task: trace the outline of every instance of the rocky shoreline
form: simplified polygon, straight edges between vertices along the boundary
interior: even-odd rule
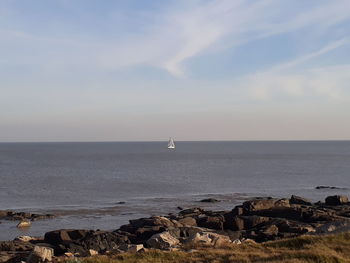
[[[68,257],[84,257],[99,254],[116,254],[126,252],[144,251],[148,249],[175,250],[183,250],[193,245],[204,245],[210,247],[219,247],[227,243],[262,242],[293,237],[308,234],[312,235],[348,231],[350,227],[350,204],[346,196],[335,195],[327,197],[324,202],[313,203],[303,197],[293,196],[284,199],[268,198],[255,198],[235,207],[230,211],[208,211],[198,207],[182,210],[177,214],[171,214],[164,216],[156,216],[132,220],[127,224],[114,231],[110,231],[75,229],[64,229],[47,232],[44,237],[19,237],[12,241],[0,241],[0,262],[19,262],[24,261],[30,263],[49,261],[58,261]],[[9,211],[0,211],[0,220],[31,220],[52,218],[54,215],[39,215],[27,213],[16,213]],[[202,202],[214,202],[219,201],[206,199]]]

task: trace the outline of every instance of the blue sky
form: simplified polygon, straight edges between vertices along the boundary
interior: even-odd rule
[[[319,0],[297,1],[263,0],[160,0],[152,1],[130,0],[51,0],[0,0],[0,141],[88,141],[111,140],[166,140],[170,135],[179,140],[241,140],[350,139],[350,0]]]

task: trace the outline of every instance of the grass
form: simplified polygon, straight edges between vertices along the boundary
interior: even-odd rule
[[[322,236],[305,236],[277,241],[263,243],[261,244],[248,243],[239,245],[229,245],[225,247],[217,248],[212,248],[198,247],[194,250],[190,252],[176,251],[169,252],[156,250],[150,250],[146,252],[138,253],[125,253],[108,257],[106,256],[101,256],[75,260],[70,260],[66,263],[80,262],[81,263],[173,263],[232,263],[258,263],[262,262],[297,263],[313,262],[322,263],[350,263],[350,233],[341,233],[341,234]]]

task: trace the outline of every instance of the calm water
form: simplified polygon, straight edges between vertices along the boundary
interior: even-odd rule
[[[175,151],[166,150],[166,142],[84,143],[22,143],[0,144],[0,209],[11,209],[24,211],[57,213],[59,217],[55,219],[34,222],[32,227],[24,233],[15,228],[15,222],[2,221],[0,225],[0,240],[9,239],[21,234],[42,235],[45,231],[61,228],[88,228],[115,229],[129,219],[153,214],[175,212],[177,207],[204,206],[197,201],[209,195],[224,200],[214,205],[207,204],[207,208],[230,209],[236,204],[253,196],[263,195],[285,197],[294,194],[305,196],[315,201],[324,199],[326,195],[342,193],[350,194],[350,190],[314,190],[316,185],[328,185],[350,188],[350,141],[325,142],[177,142]]]

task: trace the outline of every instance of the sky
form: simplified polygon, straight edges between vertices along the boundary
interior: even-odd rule
[[[306,1],[256,0],[66,0],[0,0],[0,142],[38,141],[133,141],[166,140],[171,136],[178,140],[350,140],[350,0],[310,0]]]

